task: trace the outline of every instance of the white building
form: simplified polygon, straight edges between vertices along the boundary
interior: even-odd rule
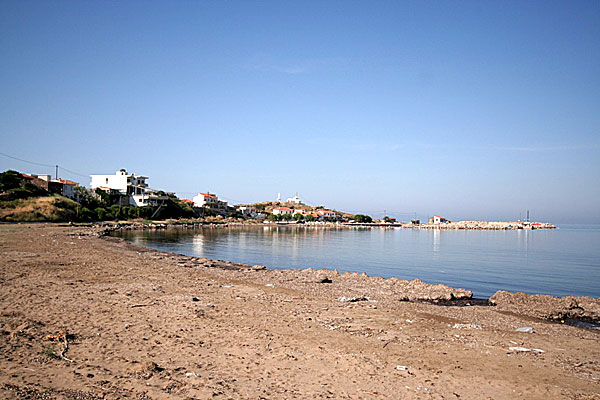
[[[441,216],[434,216],[429,218],[429,223],[432,224],[438,225],[439,224],[446,223],[448,222],[447,219]]]
[[[328,210],[320,210],[316,211],[322,216],[327,219],[333,219],[337,218],[337,216],[334,211]]]
[[[253,207],[245,206],[239,206],[235,209],[239,212],[245,217],[256,218],[257,214],[258,215],[257,211]]]
[[[206,193],[200,193],[193,197],[194,207],[207,207],[212,209],[216,209],[223,210],[228,208],[228,202],[219,200],[216,194]]]
[[[139,206],[156,205],[161,201],[167,200],[167,196],[162,196],[156,195],[154,191],[148,189],[146,182],[147,177],[131,173],[129,175],[125,169],[121,169],[113,175],[91,175],[91,189],[100,189],[109,192],[111,191],[116,192],[122,196],[128,196],[130,205]]]
[[[276,215],[292,215],[294,212],[294,210],[286,207],[278,207],[273,209],[273,214]]]
[[[74,181],[68,180],[58,179],[59,182],[62,183],[62,195],[71,199],[75,199],[75,193],[74,189],[78,184],[79,183]]]
[[[294,197],[288,198],[287,199],[287,203],[302,204],[302,203],[299,197],[297,193]]]

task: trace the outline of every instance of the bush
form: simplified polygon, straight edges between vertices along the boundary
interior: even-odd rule
[[[79,212],[79,220],[84,221],[91,221],[95,219],[97,215],[96,213],[86,207],[82,207]]]
[[[106,219],[108,214],[106,209],[100,207],[95,209],[97,219],[101,221],[105,220]]]
[[[148,206],[143,206],[138,208],[138,216],[141,218],[147,219],[151,217],[154,211],[152,207]]]
[[[125,207],[126,214],[129,219],[139,218],[139,208],[134,206],[127,206],[129,207]]]
[[[21,187],[21,182],[22,184],[23,179],[22,175],[18,172],[13,170],[7,170],[7,171],[0,173],[0,192],[3,192]]]

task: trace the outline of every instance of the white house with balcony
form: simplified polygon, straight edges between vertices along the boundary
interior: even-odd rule
[[[148,188],[146,181],[148,177],[134,174],[134,173],[129,174],[125,169],[121,169],[113,175],[91,175],[91,190],[100,189],[108,192],[112,192],[129,198],[129,204],[135,206],[157,205],[161,201],[167,200],[167,196],[156,195],[154,190]]]

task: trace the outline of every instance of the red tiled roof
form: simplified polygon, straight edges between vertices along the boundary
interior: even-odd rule
[[[193,204],[195,203],[191,200],[187,199],[182,199],[181,201],[185,203],[189,203]]]
[[[217,196],[215,194],[205,193],[200,193],[201,195],[211,198],[216,198]]]
[[[58,179],[61,183],[69,185],[78,185],[78,182],[73,181],[69,180]]]

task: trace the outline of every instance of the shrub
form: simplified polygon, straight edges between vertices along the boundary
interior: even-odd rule
[[[100,207],[95,209],[96,213],[96,216],[98,220],[102,221],[106,219],[107,219],[107,214],[108,214],[106,209]]]

